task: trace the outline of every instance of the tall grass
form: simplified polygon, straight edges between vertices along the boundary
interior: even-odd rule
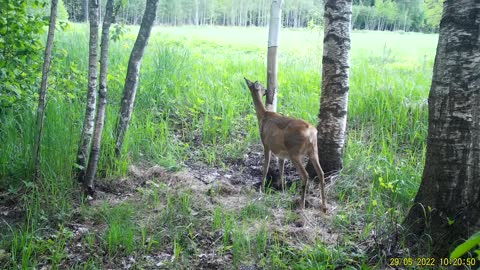
[[[237,46],[226,41],[215,43],[199,38],[180,38],[159,27],[152,36],[144,58],[135,108],[121,158],[112,164],[107,162],[112,155],[114,142],[113,133],[129,55],[136,34],[130,31],[121,41],[112,43],[110,51],[110,66],[107,113],[99,172],[101,176],[113,177],[125,174],[129,163],[148,162],[162,165],[171,169],[180,169],[187,160],[198,160],[213,165],[222,165],[228,159],[241,157],[249,145],[258,142],[258,129],[251,100],[242,78],[265,81],[266,52],[254,42]],[[410,205],[418,186],[423,165],[426,138],[427,94],[430,85],[433,54],[428,49],[435,46],[423,46],[421,52],[410,55],[402,49],[402,44],[376,46],[369,50],[363,45],[356,49],[354,41],[352,51],[348,125],[348,138],[345,156],[345,168],[334,188],[335,199],[343,205],[334,220],[347,238],[366,238],[373,227],[386,228],[400,220]],[[21,230],[9,229],[11,237],[0,240],[0,249],[10,250],[14,264],[28,266],[34,264],[36,255],[30,250],[18,248],[28,246],[39,233],[38,229],[46,224],[56,227],[69,219],[77,187],[71,176],[84,110],[87,70],[87,33],[85,25],[76,25],[57,35],[50,97],[47,106],[41,161],[43,181],[34,184],[30,176],[31,167],[30,160],[34,121],[34,111],[30,108],[1,109],[0,114],[0,188],[13,196],[21,196],[27,222]],[[315,124],[319,107],[321,72],[321,50],[309,35],[309,46],[316,51],[295,50],[290,44],[287,50],[281,51],[279,61],[279,111],[286,115],[303,118]],[[264,228],[255,235],[245,234],[245,229],[232,221],[231,216],[216,209],[213,214],[213,230],[223,228],[225,245],[230,247],[237,258],[244,258],[251,252],[263,253],[267,244]],[[116,253],[120,244],[128,254],[133,251],[133,238],[142,234],[122,223],[123,219],[112,217],[104,239],[109,253]],[[320,246],[306,252],[306,259],[300,262],[299,267],[321,267],[326,256],[339,262],[344,254],[329,251]],[[189,216],[189,196],[185,195],[178,201],[171,198],[161,216],[165,220],[174,219],[175,210]],[[172,236],[176,253],[180,254],[192,247],[184,234],[188,234],[188,223],[185,228]],[[269,216],[269,211],[263,206],[249,205],[240,213],[240,217]],[[289,249],[274,243],[277,253],[272,252],[269,262],[280,267],[287,265],[288,257],[274,257]],[[376,33],[354,33],[357,44],[364,44]],[[356,236],[349,232],[350,224],[364,224],[362,234]],[[117,234],[124,231],[123,225],[128,227],[128,238]],[[403,40],[392,33],[392,39]],[[173,207],[174,202],[186,207]],[[181,31],[195,32],[196,28]]]

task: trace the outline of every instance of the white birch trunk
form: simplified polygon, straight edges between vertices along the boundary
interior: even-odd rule
[[[322,89],[320,103],[319,121],[317,126],[318,132],[318,144],[320,164],[327,175],[341,170],[343,166],[343,153],[345,140],[347,116],[349,81],[350,55],[350,36],[352,9],[352,0],[327,0],[325,4],[325,21],[324,38],[322,82]]]
[[[88,84],[87,101],[85,115],[79,147],[77,154],[76,171],[77,180],[80,182],[84,181],[87,164],[87,158],[89,154],[90,147],[94,129],[95,113],[96,109],[97,95],[98,57],[98,34],[99,26],[98,17],[99,4],[98,0],[90,0],[89,6],[90,14],[90,30],[89,53],[89,71]]]
[[[37,110],[36,127],[34,146],[33,160],[34,164],[34,178],[39,179],[41,171],[40,157],[41,147],[41,143],[43,131],[44,121],[44,117],[46,105],[46,97],[48,85],[48,74],[50,69],[53,44],[56,20],[58,0],[52,0],[51,3],[50,19],[46,45],[44,56],[44,61],[42,71],[42,75],[41,88],[39,94],[39,98]]]
[[[84,181],[84,188],[88,195],[93,195],[94,191],[94,179],[97,169],[100,152],[101,142],[105,119],[105,115],[107,99],[107,86],[108,64],[108,57],[110,33],[109,31],[111,25],[114,21],[114,0],[107,0],[105,11],[105,15],[102,28],[100,60],[100,85],[98,95],[99,95],[99,99],[94,131],[92,141],[92,147],[90,152],[90,156],[88,161],[88,165]]]
[[[277,72],[278,74],[277,52],[279,44],[279,35],[281,24],[281,12],[282,0],[273,0],[271,6],[268,43],[267,70],[267,83],[266,106],[267,110],[271,111],[276,112],[277,108],[277,99],[278,83]]]
[[[277,54],[279,43],[279,34],[281,26],[281,14],[282,0],[273,0],[271,4],[269,28],[267,63],[267,85],[265,106],[268,111],[276,112],[277,108],[278,76],[277,78],[278,70]],[[278,158],[276,156],[272,156],[272,162],[270,164],[268,171],[268,178],[272,178],[277,183],[279,179],[279,174],[276,173],[275,166],[278,162]]]
[[[132,50],[129,61],[125,83],[122,100],[115,132],[116,142],[115,153],[117,157],[120,156],[122,147],[131,117],[135,100],[135,98],[138,86],[139,72],[146,45],[147,45],[153,25],[155,20],[158,3],[158,0],[147,0],[145,11],[137,38]]]

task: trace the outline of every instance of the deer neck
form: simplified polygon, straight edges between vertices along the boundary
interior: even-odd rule
[[[256,114],[257,114],[257,118],[259,122],[260,123],[264,116],[266,112],[265,106],[263,105],[261,97],[258,92],[256,93],[251,92],[252,97],[255,108]]]

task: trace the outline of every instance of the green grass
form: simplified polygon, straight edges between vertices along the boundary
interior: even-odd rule
[[[430,57],[434,55],[438,36],[437,34],[427,34],[396,32],[364,31],[353,31],[351,37],[352,41],[352,50],[369,55],[375,55],[386,47],[394,50],[396,55],[407,56],[411,56],[415,58],[420,58],[426,56]],[[174,39],[178,39],[188,41],[196,40],[201,41],[212,41],[219,44],[237,47],[246,47],[255,46],[263,49],[267,46],[268,36],[268,29],[255,27],[246,28],[218,27],[172,27],[164,26],[154,28],[154,34],[165,34]],[[314,28],[309,30],[305,29],[282,29],[280,35],[280,55],[287,51],[297,51],[303,53],[309,53],[323,46],[323,29]]]
[[[270,232],[268,226],[273,207],[285,209],[288,219],[295,219],[296,215],[291,209],[291,202],[281,194],[271,193],[261,202],[251,202],[238,211],[218,207],[208,210],[199,208],[192,191],[176,191],[161,183],[158,187],[141,189],[142,203],[96,207],[83,205],[79,216],[105,225],[101,230],[88,233],[79,241],[92,251],[96,250],[110,262],[123,256],[146,254],[167,250],[175,256],[170,267],[186,267],[199,250],[196,235],[206,228],[219,235],[222,246],[219,254],[231,254],[235,266],[254,264],[272,269],[330,269],[346,267],[362,268],[366,262],[365,254],[351,251],[353,245],[369,238],[372,230],[382,234],[394,230],[411,204],[419,183],[423,167],[427,125],[427,95],[430,85],[437,36],[407,33],[352,32],[351,87],[349,100],[348,135],[344,171],[329,195],[340,205],[331,222],[340,234],[339,245],[328,246],[320,242],[303,250],[288,246],[279,234]],[[137,32],[131,31],[121,40],[111,44],[108,105],[99,171],[100,177],[117,178],[125,175],[130,163],[159,164],[171,170],[180,169],[187,160],[201,161],[212,166],[228,166],[227,161],[243,157],[249,146],[260,142],[254,109],[242,77],[264,82],[266,77],[266,52],[267,30],[258,28],[190,27],[155,27],[143,61],[135,109],[121,159],[109,163],[114,143],[113,132],[128,59]],[[17,200],[25,214],[25,223],[1,226],[0,248],[9,254],[6,267],[33,267],[44,261],[43,252],[47,252],[49,264],[58,265],[65,260],[64,246],[73,238],[64,224],[76,219],[78,195],[77,186],[71,178],[84,110],[87,64],[87,29],[85,25],[73,25],[65,31],[57,33],[42,149],[43,182],[34,183],[31,178],[31,156],[35,117],[33,108],[21,107],[0,110],[0,191]],[[316,123],[319,106],[321,74],[321,34],[316,30],[282,30],[279,60],[279,112]],[[80,264],[75,265],[76,269],[102,269],[106,262],[92,256]],[[52,228],[56,238],[51,241],[44,228]],[[250,229],[255,222],[261,224],[254,230]]]

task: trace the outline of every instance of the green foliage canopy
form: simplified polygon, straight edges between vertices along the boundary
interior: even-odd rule
[[[63,0],[58,0],[57,9],[57,20],[61,21],[65,21],[69,19],[69,16]],[[42,0],[44,1],[43,8],[41,9],[37,9],[36,12],[39,12],[42,16],[46,17],[50,17],[51,1],[47,0]]]
[[[437,32],[438,31],[441,18],[443,9],[441,0],[424,0],[423,7],[425,11],[425,26],[433,31]]]
[[[437,32],[442,12],[442,4],[440,0],[375,0],[373,1],[354,1],[353,12],[353,26],[355,29],[399,31],[397,30],[408,31]]]

